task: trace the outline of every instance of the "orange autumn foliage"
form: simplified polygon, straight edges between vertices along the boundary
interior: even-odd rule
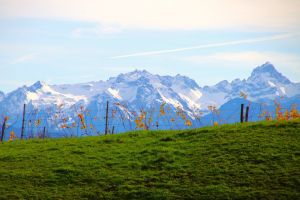
[[[79,119],[80,117],[80,122],[82,126],[81,125],[81,129],[86,129],[87,127],[85,123],[84,115],[82,114],[78,114]]]
[[[14,141],[12,140],[16,138],[15,133],[16,132],[12,131],[10,133],[9,141]]]
[[[166,114],[165,111],[164,106],[165,108],[166,103],[164,101],[160,106],[160,116],[162,116]]]
[[[146,130],[147,128],[146,124],[144,122],[145,116],[146,118],[146,113],[145,111],[141,111],[140,115],[136,117],[137,118],[133,121],[135,122],[137,128],[141,128]]]
[[[38,120],[34,122],[36,126],[39,126],[41,124],[41,120],[39,118]]]
[[[185,123],[186,126],[192,126],[192,122],[190,120],[186,120]]]

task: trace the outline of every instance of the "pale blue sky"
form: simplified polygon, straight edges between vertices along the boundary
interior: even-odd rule
[[[265,0],[259,1],[253,0],[252,4],[242,0],[236,6],[236,1],[232,0],[216,1],[221,3],[211,4],[215,1],[175,0],[171,1],[165,0],[158,1],[154,0],[128,0],[126,6],[122,0],[105,1],[101,0],[80,1],[59,1],[55,0],[49,1],[25,0],[21,2],[14,0],[0,0],[0,68],[1,72],[0,91],[8,92],[25,84],[29,85],[38,80],[43,80],[50,84],[71,83],[105,80],[112,76],[138,69],[145,69],[154,74],[169,75],[183,74],[194,79],[202,86],[214,84],[224,79],[231,80],[235,78],[248,78],[253,68],[269,60],[277,69],[293,81],[300,82],[300,7],[299,1],[291,0]],[[208,47],[189,49],[188,48],[209,44],[214,44]],[[173,50],[180,49],[177,51],[165,53],[164,50]],[[238,42],[234,46],[231,42]]]

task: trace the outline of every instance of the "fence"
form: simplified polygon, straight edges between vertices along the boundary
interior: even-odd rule
[[[298,110],[294,104],[287,107],[283,107],[277,102],[275,102],[275,111],[262,104],[253,104],[247,101],[227,107],[225,106],[218,109],[214,106],[208,106],[208,110],[204,113],[199,110],[191,112],[186,112],[180,108],[175,108],[165,103],[150,107],[146,109],[141,106],[138,110],[137,108],[131,110],[128,106],[117,102],[106,102],[101,104],[95,105],[92,110],[81,105],[75,105],[66,108],[62,105],[45,107],[38,109],[32,105],[23,104],[23,112],[14,116],[10,116],[2,115],[1,141],[6,140],[13,140],[14,138],[27,139],[31,138],[62,137],[70,137],[88,135],[104,135],[136,130],[147,130],[182,129],[197,128],[205,126],[215,126],[221,124],[275,119],[280,120],[286,120],[300,117]]]

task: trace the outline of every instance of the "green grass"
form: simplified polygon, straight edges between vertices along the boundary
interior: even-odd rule
[[[228,125],[181,131],[141,131],[115,135],[91,137],[20,141],[6,142],[0,145],[0,199],[300,199],[300,120],[285,122],[270,122]]]

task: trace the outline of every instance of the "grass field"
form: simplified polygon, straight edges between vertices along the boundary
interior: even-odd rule
[[[0,145],[0,199],[300,199],[300,120],[284,122],[269,122],[229,125],[182,131],[141,131],[115,135],[91,137],[20,141],[6,142]]]

